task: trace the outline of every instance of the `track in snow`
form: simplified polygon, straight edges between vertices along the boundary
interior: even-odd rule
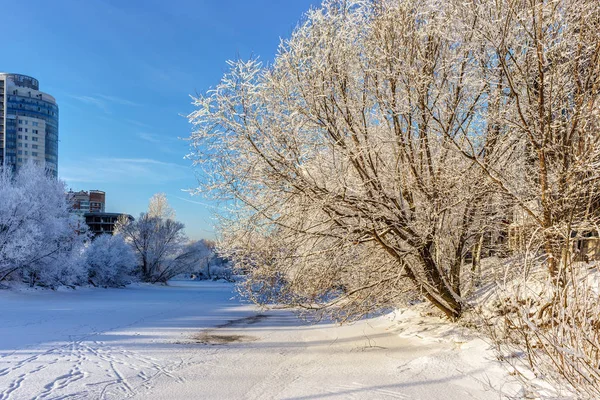
[[[445,399],[498,399],[498,393],[483,382],[490,381],[500,388],[506,379],[504,372],[491,358],[491,353],[481,346],[462,351],[453,343],[437,338],[433,341],[399,337],[391,321],[380,318],[342,327],[331,324],[307,325],[286,311],[274,311],[264,314],[232,297],[232,286],[224,283],[175,282],[171,287],[142,286],[119,290],[84,290],[56,293],[20,293],[0,292],[0,299],[6,306],[0,333],[0,400],[19,399],[160,399],[164,398],[331,399],[341,398],[422,399],[437,398],[442,392]]]

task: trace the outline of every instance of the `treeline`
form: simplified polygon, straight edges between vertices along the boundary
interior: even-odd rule
[[[151,199],[148,212],[141,214],[134,222],[124,218],[118,222],[115,235],[103,235],[93,238],[83,218],[71,212],[71,204],[66,194],[64,183],[46,174],[43,167],[27,164],[14,173],[9,169],[0,170],[0,281],[21,281],[29,284],[48,287],[88,285],[118,287],[134,281],[165,282],[176,275],[200,270],[208,260],[214,257],[211,243],[205,240],[191,241],[184,234],[184,225],[174,220],[174,213],[167,204],[165,196],[159,194]]]

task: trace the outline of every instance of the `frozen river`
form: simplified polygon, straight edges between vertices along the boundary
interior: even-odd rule
[[[288,311],[262,312],[255,307],[242,302],[235,296],[232,284],[212,282],[183,282],[172,282],[168,287],[143,285],[119,289],[83,289],[54,292],[48,291],[0,292],[0,399],[118,399],[127,398],[150,399],[271,399],[349,399],[497,399],[501,396],[492,387],[504,389],[505,372],[493,359],[485,344],[478,340],[460,342],[432,336],[402,334],[402,325],[383,317],[341,327],[330,323],[311,325],[297,319]]]

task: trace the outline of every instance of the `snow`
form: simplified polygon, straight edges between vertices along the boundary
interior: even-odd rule
[[[501,390],[505,395],[515,395],[519,388],[496,359],[488,345],[465,330],[433,317],[423,317],[416,310],[363,320],[352,325],[341,326],[328,322],[308,324],[286,310],[263,311],[241,301],[235,296],[232,284],[220,282],[172,281],[169,286],[134,285],[124,289],[84,289],[55,291],[29,289],[0,291],[0,301],[3,305],[0,333],[0,399],[86,398],[193,399],[199,398],[296,399],[338,398],[425,399],[499,399]]]

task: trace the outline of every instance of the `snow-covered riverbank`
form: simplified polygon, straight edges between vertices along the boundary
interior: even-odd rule
[[[376,318],[341,327],[330,323],[306,324],[286,310],[263,312],[236,299],[232,284],[211,282],[177,282],[167,287],[142,285],[121,289],[82,289],[57,292],[45,291],[0,291],[2,322],[0,326],[0,399],[59,398],[81,399],[106,398],[174,399],[193,398],[244,398],[255,399],[278,398],[313,399],[321,398],[500,399],[499,389],[513,395],[517,389],[484,342],[437,326],[434,319],[422,318],[413,313]]]

